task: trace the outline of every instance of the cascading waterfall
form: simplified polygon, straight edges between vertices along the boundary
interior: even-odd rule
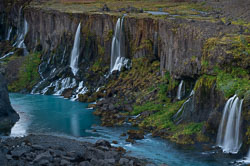
[[[24,45],[24,40],[26,33],[27,35],[28,29],[28,24],[26,20],[27,19],[23,19],[23,23],[22,20],[22,15],[23,17],[22,10],[22,6],[19,10],[18,23],[17,31],[18,35],[16,43],[13,45],[16,46],[19,48],[26,48],[25,43]]]
[[[8,30],[7,37],[6,35],[6,40],[10,40],[10,37],[12,32],[12,28],[11,26]]]
[[[250,148],[246,157],[245,163],[250,163]]]
[[[79,98],[79,94],[84,94],[88,91],[87,87],[84,86],[84,82],[82,81],[81,81],[78,86],[78,87],[74,93],[74,94],[71,98],[72,101],[74,101],[78,99]]]
[[[55,94],[53,95],[61,95],[64,91],[64,90],[76,87],[77,86],[76,81],[73,77],[72,81],[70,77],[68,77],[63,79],[59,82],[59,81],[56,82],[56,86],[54,90]]]
[[[182,79],[181,82],[178,87],[177,95],[177,99],[180,100],[181,100],[181,99],[185,94],[185,86],[182,85],[184,85],[184,81]],[[183,88],[184,86],[184,90]]]
[[[76,75],[76,74],[78,71],[78,62],[80,51],[79,53],[80,41],[80,37],[81,23],[79,23],[75,36],[73,48],[71,53],[71,57],[70,66],[74,75]]]
[[[181,116],[183,115],[184,111],[183,111],[188,104],[192,99],[192,98],[195,93],[193,89],[190,94],[188,99],[183,103],[181,107],[173,117],[174,120],[178,122],[175,124],[178,124],[182,121]]]
[[[2,57],[0,57],[0,61],[1,60],[9,56],[14,54],[14,52],[10,52],[8,53]]]
[[[124,66],[128,63],[128,59],[126,59],[122,54],[125,52],[122,49],[122,47],[124,43],[123,29],[123,25],[124,15],[122,18],[118,18],[115,29],[115,32],[112,41],[111,54],[111,58],[110,73],[111,73],[116,70],[120,71],[122,67],[123,66]]]
[[[217,136],[217,145],[223,149],[223,152],[228,153],[236,153],[238,152],[240,148],[242,143],[241,140],[240,130],[241,120],[241,114],[243,99],[241,100],[236,96],[238,95],[235,95],[229,99],[226,103],[223,111],[223,115],[220,124]]]
[[[23,48],[24,50],[24,55],[27,55],[28,53],[27,48],[26,50],[26,46],[24,42],[25,36],[27,34],[28,30],[28,24],[25,18],[23,18],[22,8],[21,6],[19,10],[18,21],[18,25],[17,30],[18,36],[16,41],[13,46],[19,48]],[[23,23],[22,21],[23,19]]]

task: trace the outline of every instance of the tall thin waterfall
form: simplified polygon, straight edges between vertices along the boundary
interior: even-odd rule
[[[80,37],[81,23],[79,23],[75,36],[73,48],[71,53],[71,57],[70,66],[74,75],[76,75],[76,74],[78,71],[78,61],[80,52],[79,51],[80,41]]]
[[[180,99],[184,96],[185,92],[185,86],[183,91],[183,88],[184,82],[182,79],[181,82],[178,87],[177,95],[177,99],[180,100],[182,100]]]
[[[6,35],[6,40],[10,40],[10,37],[12,32],[12,28],[11,26],[8,30],[7,37]]]
[[[23,16],[22,8],[21,6],[19,10],[18,21],[17,34],[18,36],[16,41],[13,46],[19,48],[23,48],[24,50],[24,55],[27,55],[28,53],[28,52],[26,48],[26,46],[24,42],[25,37],[28,31],[28,24],[26,20]]]
[[[124,42],[123,30],[123,26],[124,16],[122,18],[118,18],[115,29],[115,32],[112,40],[111,57],[110,73],[111,73],[115,70],[121,70],[122,66],[126,65],[128,62],[128,61],[122,54],[125,52],[122,49]]]
[[[238,152],[240,148],[242,143],[241,140],[240,130],[241,122],[241,114],[243,99],[241,100],[236,96],[238,95],[235,95],[232,97],[227,101],[223,111],[223,115],[220,124],[217,136],[217,145],[223,149],[223,152],[228,153],[236,153]]]
[[[249,149],[246,159],[248,162],[249,164],[250,162],[250,149]]]

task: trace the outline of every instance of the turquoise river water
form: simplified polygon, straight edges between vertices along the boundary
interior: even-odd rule
[[[152,138],[150,134],[146,135],[145,139],[136,141],[135,145],[125,142],[126,137],[120,137],[121,134],[131,127],[129,124],[125,124],[124,127],[120,127],[108,128],[99,126],[100,122],[100,119],[92,114],[93,110],[86,108],[88,104],[67,100],[57,96],[32,95],[11,93],[10,97],[13,108],[19,113],[20,119],[12,129],[11,134],[12,137],[20,136],[24,136],[31,133],[38,134],[45,134],[56,135],[84,141],[94,142],[99,139],[105,139],[111,142],[114,140],[118,141],[118,144],[112,146],[121,146],[127,150],[129,155],[147,159],[157,164],[164,163],[168,164],[170,166],[209,166],[244,165],[237,162],[239,160],[233,156],[220,154],[217,150],[203,151],[198,149],[182,148],[175,145],[165,140],[156,138]]]

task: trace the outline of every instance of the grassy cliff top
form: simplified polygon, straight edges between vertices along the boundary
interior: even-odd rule
[[[137,8],[139,10],[143,9],[144,13],[134,13],[129,15],[140,17],[148,17],[146,16],[153,17],[166,17],[166,13],[168,16],[181,17],[187,17],[192,19],[202,17],[208,19],[207,13],[211,8],[205,6],[205,3],[198,3],[176,2],[168,0],[110,0],[52,0],[50,1],[45,0],[41,1],[31,1],[30,6],[47,10],[57,10],[62,12],[71,13],[87,13],[92,12],[90,13],[100,12],[105,3],[110,10],[109,14],[118,14],[125,13],[125,11],[119,12],[122,8],[127,9],[131,7]],[[167,12],[162,14],[158,14],[156,15],[151,13],[145,13],[145,11],[154,11]]]

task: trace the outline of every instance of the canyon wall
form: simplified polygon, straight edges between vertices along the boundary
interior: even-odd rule
[[[230,68],[240,68],[245,71],[249,68],[249,55],[235,56],[232,44],[224,39],[238,40],[239,34],[247,37],[247,31],[242,33],[242,29],[247,28],[234,24],[230,26],[218,19],[208,20],[200,20],[180,18],[166,18],[150,16],[125,16],[123,25],[125,38],[124,51],[124,56],[132,61],[132,70],[123,69],[120,75],[116,71],[110,76],[109,71],[112,39],[117,19],[122,17],[122,13],[70,13],[49,9],[45,9],[19,3],[14,5],[4,3],[0,5],[3,29],[1,28],[1,39],[4,38],[10,26],[13,28],[11,45],[15,40],[20,16],[20,9],[22,5],[22,14],[28,24],[28,31],[24,41],[29,52],[37,52],[41,54],[38,70],[40,77],[32,88],[26,88],[26,92],[49,94],[54,94],[58,92],[68,98],[75,97],[79,91],[84,90],[84,93],[79,96],[79,100],[93,102],[100,98],[107,98],[108,103],[100,103],[101,106],[105,105],[105,112],[114,110],[133,111],[133,105],[146,103],[147,101],[154,100],[160,90],[158,88],[149,94],[141,93],[158,83],[164,84],[168,87],[164,95],[170,97],[161,101],[170,104],[178,103],[176,97],[178,84],[182,79],[189,87],[181,100],[186,100],[193,88],[195,92],[190,103],[182,112],[180,123],[204,123],[203,134],[207,135],[214,143],[225,101],[237,91],[229,86],[230,93],[225,90],[226,83],[221,81],[221,77],[225,76],[227,71],[234,76]],[[81,23],[80,38],[79,72],[74,76],[69,66],[72,49],[76,30],[79,23]],[[243,109],[243,126],[244,146],[250,138],[246,133],[249,128],[249,100],[248,93],[239,92],[241,98],[245,98]],[[16,80],[8,78],[9,74],[5,74],[10,85]],[[244,73],[236,78],[240,80],[242,76],[249,80]],[[117,102],[119,97],[129,103]],[[7,67],[4,72],[11,74],[11,70]],[[19,62],[24,57],[17,54]],[[149,78],[149,80],[140,77],[140,75]],[[142,95],[145,99],[138,100]],[[154,128],[151,126],[143,126],[147,128]],[[245,90],[249,91],[247,84]],[[161,79],[167,77],[167,81]],[[250,38],[246,37],[247,43]],[[84,85],[80,86],[81,81]]]

